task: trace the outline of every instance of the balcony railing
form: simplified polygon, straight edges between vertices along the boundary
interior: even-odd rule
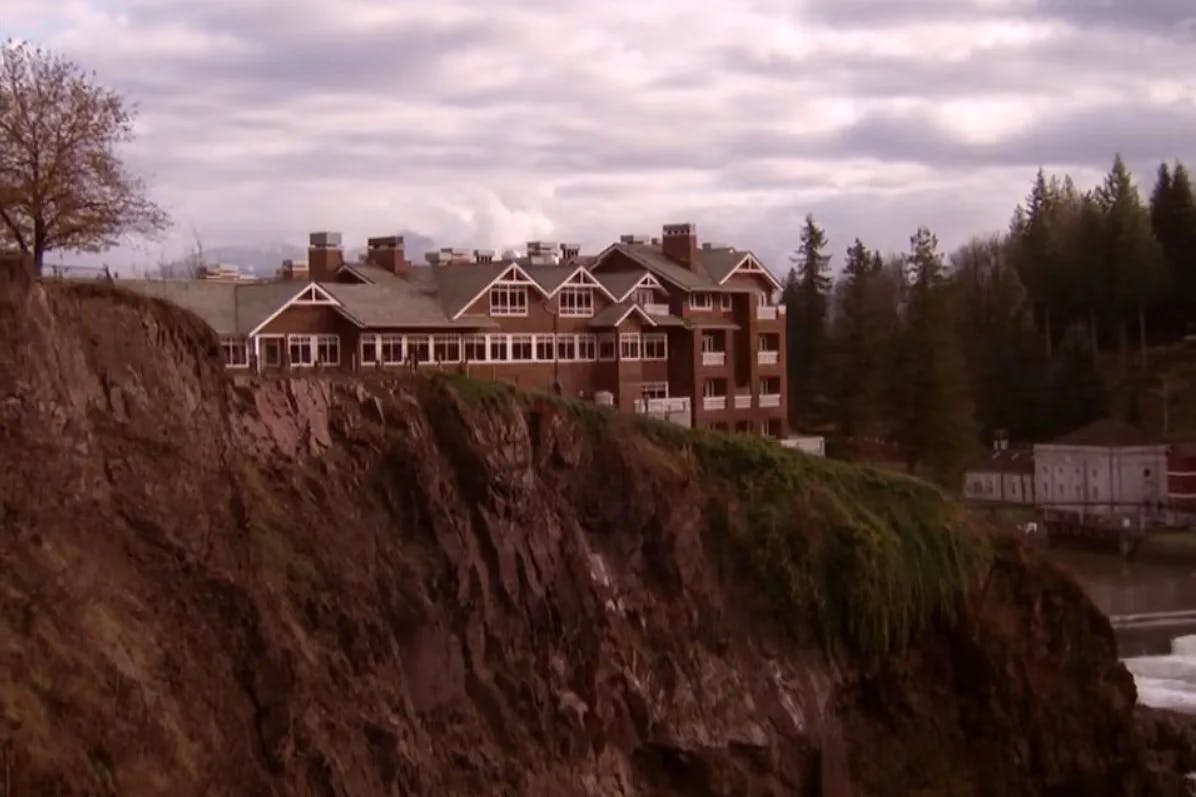
[[[691,398],[687,397],[666,397],[668,398],[639,399],[635,400],[633,406],[635,413],[670,421],[688,427],[692,426]]]
[[[702,354],[702,365],[707,366],[723,366],[726,362],[726,351],[718,351],[710,352],[704,351]]]
[[[724,394],[723,396],[703,396],[703,408],[708,411],[725,410],[727,405],[727,398]]]
[[[763,394],[759,396],[759,406],[762,408],[776,408],[781,406],[781,395],[777,394]]]
[[[734,398],[734,407],[737,409],[750,409],[752,406],[752,396],[749,392],[748,394],[736,394]]]
[[[758,364],[763,365],[776,365],[779,361],[779,351],[768,351],[758,351]]]
[[[641,306],[649,316],[666,316],[670,314],[670,310],[668,304],[656,303],[648,303]]]
[[[759,320],[776,320],[781,312],[779,306],[773,305],[756,305],[756,318]]]

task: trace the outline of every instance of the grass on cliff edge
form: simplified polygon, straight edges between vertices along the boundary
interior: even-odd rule
[[[772,604],[782,623],[797,631],[813,619],[821,641],[830,653],[851,652],[866,658],[899,652],[938,618],[953,618],[961,597],[986,566],[993,553],[987,537],[976,530],[970,516],[931,485],[911,478],[806,455],[761,438],[684,429],[673,424],[620,415],[584,402],[552,397],[552,402],[569,409],[588,430],[599,435],[630,426],[666,450],[693,457],[705,473],[725,486],[712,491],[707,511],[710,532],[720,549],[745,568]],[[454,375],[446,380],[463,400],[485,403],[526,400],[530,396],[507,386]]]

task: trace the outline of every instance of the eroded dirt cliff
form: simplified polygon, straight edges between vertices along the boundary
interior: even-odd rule
[[[1008,543],[938,544],[968,529],[915,529],[924,518],[949,517],[927,489],[828,464],[801,464],[790,496],[770,506],[755,485],[775,485],[779,454],[695,438],[455,380],[399,379],[362,385],[330,378],[234,384],[218,365],[215,342],[200,323],[165,306],[91,286],[0,284],[0,692],[0,788],[13,795],[764,795],[1179,794],[1179,778],[1154,766],[1133,722],[1134,685],[1117,661],[1109,625],[1069,581]],[[893,578],[909,562],[930,562],[934,567]]]

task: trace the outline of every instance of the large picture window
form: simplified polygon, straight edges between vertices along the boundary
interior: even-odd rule
[[[668,355],[667,338],[666,334],[656,333],[643,335],[643,359],[648,360],[667,360]]]
[[[570,317],[591,317],[594,312],[594,297],[592,288],[566,287],[561,289],[559,296],[559,306],[561,316]]]
[[[489,338],[489,360],[493,362],[505,362],[510,359],[508,346],[509,338],[507,335],[491,335]]]
[[[431,355],[430,341],[428,335],[415,335],[407,337],[407,353],[409,358],[413,358],[418,363],[424,363],[429,362]]]
[[[461,343],[460,336],[449,334],[434,335],[433,344],[433,357],[435,362],[444,363],[456,363],[461,361]]]
[[[554,339],[552,335],[535,335],[535,359],[541,361],[552,361],[554,358]]]
[[[641,356],[641,336],[637,333],[621,333],[619,337],[620,351],[619,355],[621,360],[638,360]]]
[[[559,335],[556,342],[557,350],[557,359],[566,362],[577,360],[577,346],[576,337],[572,335]]]
[[[231,336],[226,336],[221,339],[221,345],[224,364],[229,367],[247,367],[249,362],[246,338]]]
[[[490,315],[495,316],[526,316],[528,312],[528,295],[526,286],[496,286],[490,290]]]
[[[597,339],[595,335],[589,334],[578,335],[577,352],[577,359],[583,361],[593,361],[597,359]]]
[[[402,363],[404,359],[403,348],[403,336],[395,334],[380,335],[381,361],[387,365],[397,365]]]
[[[306,335],[289,336],[288,345],[289,364],[293,367],[307,367],[315,364],[315,354],[311,337]]]
[[[463,338],[464,357],[467,362],[484,362],[487,358],[487,352],[486,339],[484,335],[468,335]]]
[[[534,353],[532,335],[517,334],[511,336],[511,361],[532,361]]]
[[[317,362],[322,365],[329,365],[334,366],[340,364],[340,357],[339,336],[335,335],[320,335],[316,337]]]

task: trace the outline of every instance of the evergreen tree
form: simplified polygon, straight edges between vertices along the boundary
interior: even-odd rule
[[[812,215],[807,215],[801,232],[799,248],[791,258],[795,270],[796,286],[794,293],[794,306],[787,305],[787,329],[791,345],[789,351],[791,391],[798,401],[791,401],[791,406],[813,406],[817,398],[815,394],[823,389],[818,378],[820,359],[823,354],[828,303],[831,281],[828,272],[830,257],[824,253],[827,243],[825,231],[817,225]]]
[[[920,228],[911,239],[911,249],[906,262],[909,289],[904,326],[894,361],[893,382],[895,437],[911,470],[924,466],[936,478],[947,482],[955,477],[976,441],[965,366],[955,326],[953,289],[948,280],[935,236],[926,228]]]
[[[1095,194],[1097,203],[1103,213],[1104,275],[1118,319],[1119,347],[1122,353],[1123,371],[1128,360],[1129,336],[1128,331],[1132,319],[1137,321],[1141,363],[1145,366],[1147,336],[1146,310],[1157,302],[1166,286],[1167,274],[1163,268],[1161,252],[1153,233],[1149,214],[1143,206],[1132,176],[1118,154],[1109,173]]]
[[[886,422],[885,381],[889,340],[897,322],[896,287],[883,273],[883,260],[878,252],[872,252],[857,238],[847,252],[842,278],[838,288],[835,320],[831,330],[828,350],[833,358],[833,395],[834,417],[840,433],[848,438],[871,437],[880,434]]]
[[[1173,173],[1165,162],[1160,167],[1150,204],[1151,226],[1162,253],[1172,290],[1167,307],[1172,337],[1186,334],[1188,325],[1196,315],[1196,202],[1186,167],[1181,162],[1175,165]]]
[[[1099,375],[1096,364],[1095,353],[1091,348],[1089,336],[1082,325],[1077,324],[1069,327],[1062,339],[1051,368],[1050,387],[1053,400],[1047,435],[1054,436],[1083,426],[1104,416],[1107,410],[1107,397],[1105,387]]]

